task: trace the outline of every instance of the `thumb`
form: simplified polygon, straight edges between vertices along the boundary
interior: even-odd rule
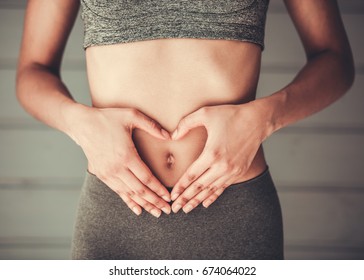
[[[132,120],[132,127],[141,129],[145,131],[151,135],[155,137],[163,140],[170,139],[170,135],[167,131],[163,129],[159,123],[153,119],[138,111]]]
[[[205,126],[200,110],[198,110],[181,119],[176,128],[171,136],[172,140],[177,140],[181,138],[194,128],[201,126]]]

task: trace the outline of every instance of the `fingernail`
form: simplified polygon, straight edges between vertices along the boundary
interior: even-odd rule
[[[171,196],[171,200],[173,201],[177,199],[180,194],[178,193],[173,193]]]
[[[178,132],[177,128],[173,133],[172,135],[172,139],[173,139],[177,138]]]
[[[171,211],[170,208],[164,207],[160,209],[166,214],[170,214]]]
[[[174,205],[172,209],[174,213],[177,213],[182,207],[182,205],[180,204],[176,204],[175,207]]]
[[[164,137],[168,139],[170,138],[170,134],[166,131],[167,130],[161,129],[161,132]]]
[[[192,205],[188,205],[184,207],[183,210],[186,214],[190,212],[193,208],[193,206]]]
[[[208,203],[203,203],[203,205],[206,209],[207,208],[213,203],[211,202],[206,202]]]
[[[133,207],[132,210],[135,214],[139,216],[141,213],[142,212],[141,209],[140,209],[137,207]]]
[[[172,200],[167,196],[162,196],[162,197],[166,202],[170,202]]]
[[[161,214],[161,211],[159,211],[156,209],[152,209],[151,212],[151,214],[157,218],[159,218]]]

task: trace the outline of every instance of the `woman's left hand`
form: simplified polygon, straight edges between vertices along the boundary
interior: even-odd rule
[[[226,188],[247,172],[261,144],[264,140],[271,132],[270,120],[267,113],[257,100],[248,103],[236,105],[220,105],[203,107],[183,118],[172,135],[172,139],[176,140],[182,138],[187,132],[196,127],[201,126],[205,127],[208,135],[204,149],[196,161],[188,168],[175,185],[171,193],[171,197],[174,202],[172,205],[172,209],[176,214],[182,207],[184,212],[188,213],[202,202],[203,206],[207,207],[213,203],[223,192]]]

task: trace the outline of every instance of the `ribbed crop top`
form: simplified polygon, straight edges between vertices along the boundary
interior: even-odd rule
[[[264,50],[264,36],[266,15],[269,0],[228,0],[224,1],[212,0],[81,0],[82,10],[81,16],[84,22],[84,48],[96,45],[105,45],[165,38],[192,38],[237,40],[250,42],[260,45]]]

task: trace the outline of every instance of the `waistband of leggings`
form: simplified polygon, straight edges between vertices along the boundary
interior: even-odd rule
[[[270,176],[269,166],[267,166],[263,172],[256,176],[248,180],[240,182],[235,183],[230,185],[229,188],[245,187],[253,186],[257,184],[258,183],[263,182],[272,181],[271,174]],[[95,184],[95,180],[98,184],[104,184],[105,186],[105,183],[100,180],[97,176],[90,172],[91,171],[86,170],[86,180],[89,179],[93,180]],[[172,190],[173,187],[167,187],[167,189]]]
[[[265,170],[263,172],[256,176],[248,180],[236,183],[233,184],[229,186],[229,188],[240,187],[247,187],[256,185],[259,182],[272,181],[271,174],[270,176],[269,166],[266,166]]]

